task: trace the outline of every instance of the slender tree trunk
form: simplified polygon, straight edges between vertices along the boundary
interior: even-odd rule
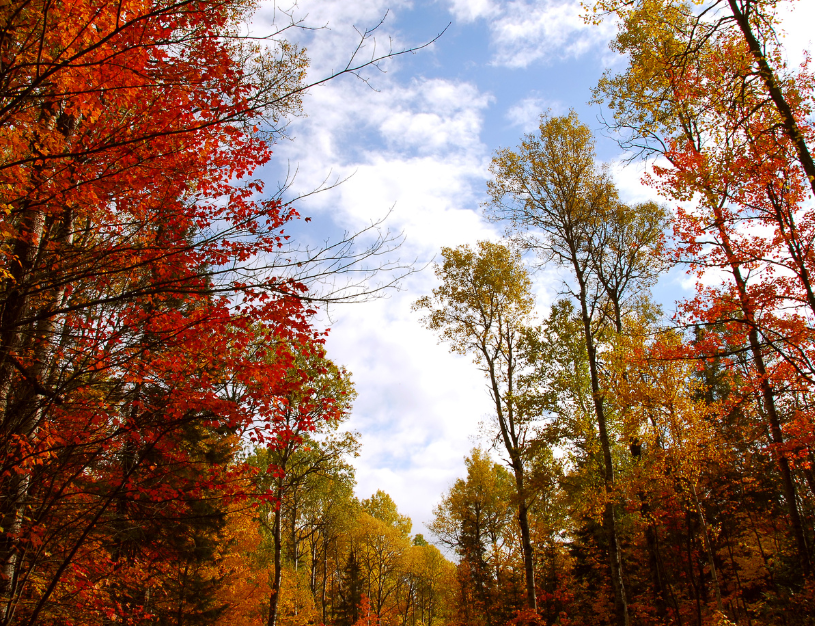
[[[274,512],[273,531],[274,557],[272,587],[269,602],[269,614],[267,622],[267,626],[276,626],[277,622],[279,607],[279,598],[281,585],[282,571],[282,503],[281,493],[282,489],[278,485],[278,505]]]
[[[714,555],[709,537],[708,528],[703,510],[699,501],[695,485],[691,481],[690,485],[697,513],[701,524],[703,541],[707,558],[709,562],[713,584],[717,602],[717,608],[720,612],[724,612]]]
[[[686,547],[687,557],[687,565],[688,579],[695,599],[697,611],[697,626],[702,626],[702,612],[699,585],[697,585],[696,579],[694,573],[693,563],[694,559],[693,554],[693,537],[690,512],[686,511],[685,517],[687,533]],[[700,585],[703,585],[703,581],[700,580]]]
[[[660,619],[664,619],[667,615],[665,587],[663,577],[657,552],[655,524],[651,518],[649,506],[644,493],[640,492],[638,495],[640,500],[640,514],[646,521],[646,525],[644,533],[648,554],[648,562],[651,575],[657,615]]]
[[[594,408],[598,426],[604,464],[604,484],[606,499],[602,518],[608,544],[608,554],[612,586],[614,591],[617,622],[620,626],[630,626],[630,618],[627,597],[624,582],[622,565],[613,500],[614,496],[614,470],[608,433],[602,392],[600,386],[596,350],[588,308],[585,278],[578,263],[574,262],[575,273],[579,284],[581,313],[585,337],[585,342],[589,365]]]
[[[525,497],[521,497],[518,510],[518,516],[521,533],[527,596],[527,605],[530,610],[537,611],[537,606],[535,588],[533,554],[528,517],[528,507]],[[524,493],[523,477],[520,476],[520,483],[518,486],[520,493]],[[516,475],[516,481],[519,479]]]
[[[37,403],[35,399],[52,389],[57,368],[49,365],[49,352],[53,347],[53,339],[57,332],[57,322],[52,316],[38,321],[32,337],[34,352],[31,365],[27,370],[29,391],[14,404],[22,406],[23,411],[14,411],[9,405],[13,375],[12,364],[18,349],[28,352],[32,348],[22,341],[23,329],[16,326],[29,309],[27,287],[21,286],[13,289],[3,308],[2,325],[7,332],[2,333],[0,356],[0,432],[4,439],[13,433],[31,439],[35,438],[47,407],[47,403]],[[13,475],[3,488],[5,501],[0,512],[0,526],[6,529],[6,537],[16,537],[20,534],[31,483],[31,474]],[[10,623],[13,617],[22,552],[14,540],[3,539],[0,549],[2,556],[2,574],[0,578],[0,597],[9,598],[0,608],[0,624]],[[12,273],[18,286],[23,284],[36,265],[38,255],[48,232],[42,211],[34,211],[31,217],[31,243],[19,242],[15,249],[18,264],[12,264]],[[57,233],[56,243],[69,246],[73,240],[73,211],[66,209]],[[45,306],[61,306],[65,291],[64,285],[48,296]],[[67,334],[63,328],[61,343],[67,339]],[[53,400],[62,401],[53,393]]]
[[[521,533],[525,576],[527,607],[533,611],[537,611],[534,572],[534,557],[531,542],[531,538],[528,520],[528,505],[526,499],[524,479],[524,468],[516,430],[516,425],[513,420],[513,411],[511,405],[506,408],[503,406],[501,390],[495,370],[495,363],[486,347],[482,347],[483,354],[487,357],[492,393],[503,441],[511,462],[518,494],[518,517]],[[511,385],[512,377],[511,372],[508,377]],[[512,370],[514,366],[511,362],[508,367]],[[513,389],[510,385],[510,396]],[[511,361],[511,347],[509,351]]]
[[[322,611],[322,623],[325,624],[327,620],[327,599],[326,595],[327,591],[327,581],[328,577],[327,573],[328,555],[328,542],[323,539],[323,575],[321,585],[321,591],[320,596]]]
[[[736,582],[738,592],[738,596],[736,600],[736,606],[738,609],[738,602],[741,601],[742,610],[747,620],[748,626],[752,624],[748,608],[746,604],[744,591],[739,573],[739,567],[736,562],[732,547],[733,540],[730,532],[727,530],[728,524],[724,523],[723,527],[726,537],[726,543],[731,566]],[[719,515],[721,516],[721,510],[719,507]]]

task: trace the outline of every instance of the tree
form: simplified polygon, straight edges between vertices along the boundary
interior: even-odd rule
[[[363,251],[353,249],[353,236],[315,251],[288,244],[284,228],[298,213],[278,197],[264,196],[262,183],[250,177],[271,158],[271,144],[281,136],[288,116],[299,114],[307,64],[305,52],[285,39],[287,29],[300,27],[289,19],[263,41],[240,34],[255,5],[244,1],[74,2],[63,4],[26,0],[0,8],[0,347],[0,624],[31,623],[77,613],[84,619],[109,619],[143,610],[147,598],[132,606],[120,605],[100,591],[99,582],[122,568],[117,530],[139,526],[131,514],[195,516],[195,502],[205,491],[238,498],[234,474],[215,466],[202,471],[187,438],[200,428],[225,439],[251,435],[258,441],[275,429],[284,398],[308,385],[286,375],[295,358],[288,346],[318,346],[324,338],[309,325],[313,310],[304,298],[340,299],[374,292],[355,283],[318,294],[306,290],[361,265],[394,242],[387,234]],[[358,51],[334,77],[359,70],[399,51],[361,60],[358,53],[374,32],[365,30]],[[168,537],[161,532],[148,547],[158,550]],[[254,342],[259,331],[270,340],[263,347]]]
[[[315,474],[328,475],[337,473],[347,455],[356,453],[358,445],[352,432],[340,437],[325,437],[348,416],[355,393],[348,374],[326,358],[324,349],[305,346],[297,356],[287,375],[302,380],[308,384],[279,399],[283,406],[273,437],[267,448],[258,450],[250,461],[261,470],[258,487],[260,492],[269,491],[274,499],[261,509],[260,520],[273,541],[273,566],[267,626],[277,625],[283,568],[283,526],[285,517],[289,517],[291,530],[289,541],[291,553],[290,562],[296,573],[299,564],[300,542],[297,531],[301,493],[309,477]],[[310,433],[324,435],[319,439]]]
[[[421,624],[432,626],[436,623],[445,621],[451,616],[453,600],[452,598],[455,568],[442,554],[438,548],[424,541],[421,535],[416,535],[408,556],[408,575],[411,579],[410,594],[405,603],[403,623],[415,626]]]
[[[442,249],[443,263],[436,266],[436,275],[443,284],[434,290],[432,297],[427,296],[416,301],[413,309],[429,311],[423,322],[428,328],[439,333],[441,339],[449,343],[453,352],[471,355],[489,380],[488,388],[493,402],[501,443],[508,456],[517,491],[518,518],[521,532],[528,608],[534,611],[536,607],[533,554],[528,517],[529,496],[526,484],[525,458],[526,446],[533,416],[528,413],[517,398],[517,377],[521,374],[520,347],[524,325],[528,324],[534,304],[529,276],[523,267],[520,254],[504,245],[484,241],[478,243],[475,251],[467,246]]]
[[[362,512],[357,519],[353,537],[355,553],[360,566],[364,594],[369,599],[371,611],[383,625],[388,626],[399,624],[399,613],[398,600],[401,588],[404,583],[405,559],[409,546],[409,541],[400,528]]]
[[[392,527],[398,530],[401,535],[405,537],[409,537],[411,531],[412,525],[410,518],[399,513],[396,504],[388,494],[381,490],[378,490],[369,498],[362,500],[361,505],[362,511]]]
[[[363,603],[362,584],[360,577],[360,567],[357,560],[355,551],[352,549],[348,556],[343,575],[342,583],[340,589],[340,600],[337,612],[337,624],[344,626],[356,624],[360,617],[360,609]]]
[[[160,479],[194,465],[183,442],[193,423],[234,433],[264,413],[224,400],[221,380],[250,374],[270,390],[279,387],[275,368],[257,368],[253,355],[239,352],[250,316],[281,338],[288,333],[309,341],[304,307],[283,297],[273,306],[253,304],[248,292],[246,316],[233,316],[204,267],[224,267],[251,251],[273,250],[282,224],[293,216],[277,202],[248,202],[259,184],[238,180],[269,158],[268,142],[252,133],[252,121],[273,113],[276,88],[293,95],[274,110],[284,115],[305,72],[304,57],[282,47],[279,68],[262,85],[255,65],[236,71],[245,48],[222,37],[245,15],[244,7],[225,4],[108,5],[28,3],[3,8],[3,110],[0,114],[2,149],[4,283],[0,289],[0,429],[3,452],[1,623],[36,622],[48,608],[91,588],[115,564],[116,556],[99,547],[108,523],[119,524],[127,501],[149,497],[183,509],[190,501],[170,495],[174,481]],[[192,498],[218,474],[204,471],[186,484]],[[274,53],[255,57],[265,63]]]
[[[3,45],[0,178],[3,204],[0,310],[0,431],[2,488],[0,558],[0,623],[33,623],[53,611],[83,611],[83,603],[114,615],[131,609],[106,603],[96,584],[121,565],[117,549],[104,542],[111,528],[131,525],[130,512],[160,514],[144,502],[162,503],[178,517],[190,514],[203,489],[234,496],[232,478],[213,467],[198,473],[188,471],[199,464],[186,439],[198,426],[226,436],[260,434],[275,424],[281,398],[304,381],[287,379],[290,343],[317,345],[323,340],[310,326],[303,285],[284,267],[273,267],[286,238],[281,229],[297,213],[276,199],[253,198],[263,186],[247,177],[268,160],[277,122],[297,111],[306,64],[304,53],[274,34],[263,48],[235,33],[252,8],[240,3],[127,3],[118,4],[25,2],[1,9]],[[252,340],[260,327],[270,339],[262,348]],[[246,390],[239,399],[229,394],[233,384]],[[265,257],[273,262],[262,267],[249,261]]]
[[[646,345],[647,327],[641,321],[639,330],[619,339],[609,367],[609,386],[613,389],[615,401],[625,408],[626,430],[630,441],[636,442],[638,458],[643,454],[643,449],[660,458],[667,476],[678,485],[678,489],[688,501],[697,516],[715,593],[717,610],[723,613],[724,609],[709,525],[702,507],[699,490],[706,468],[715,466],[724,446],[716,429],[716,412],[724,409],[716,403],[707,402],[698,378],[694,378],[695,365],[683,360],[674,360],[667,357],[682,344],[680,335],[666,333],[659,338],[659,343],[650,346]]]
[[[491,626],[505,623],[519,606],[520,588],[515,588],[517,568],[517,542],[512,516],[514,490],[513,477],[500,465],[492,461],[484,451],[475,448],[465,460],[467,471],[466,479],[458,479],[434,510],[434,519],[430,526],[431,531],[446,545],[456,551],[460,559],[460,611],[465,624],[487,624]]]
[[[614,47],[631,55],[631,66],[622,75],[602,79],[596,95],[609,100],[615,115],[615,125],[628,131],[627,141],[667,157],[670,167],[657,168],[655,182],[668,197],[685,201],[698,194],[698,206],[678,210],[675,231],[679,242],[678,255],[700,277],[712,268],[722,268],[728,277],[720,286],[699,289],[699,296],[685,305],[686,321],[712,325],[726,320],[731,345],[748,346],[751,358],[748,395],[755,395],[762,405],[782,481],[782,488],[802,574],[811,572],[809,551],[797,502],[798,496],[784,429],[786,421],[801,435],[793,446],[805,450],[812,440],[811,418],[799,413],[784,416],[780,390],[792,387],[805,394],[811,389],[812,319],[813,312],[810,237],[811,211],[807,208],[815,172],[807,144],[811,131],[807,121],[812,101],[811,79],[805,67],[796,75],[786,70],[774,30],[774,2],[730,1],[705,3],[697,12],[682,3],[598,3],[598,7],[620,15],[622,28]],[[704,349],[716,355],[724,346],[708,344]]]
[[[516,235],[526,248],[537,251],[543,261],[551,261],[570,269],[574,283],[570,291],[579,305],[590,375],[594,411],[603,456],[606,502],[603,524],[608,534],[609,558],[619,624],[629,624],[629,619],[613,500],[614,472],[606,406],[599,371],[598,340],[611,321],[614,332],[621,332],[626,308],[632,306],[634,297],[654,281],[660,266],[657,262],[665,219],[663,210],[653,203],[629,207],[621,203],[608,172],[597,167],[591,131],[572,112],[566,117],[542,116],[538,132],[526,136],[516,151],[504,149],[497,152],[491,164],[492,180],[488,182],[489,201],[485,209],[493,219],[507,221],[509,233]]]

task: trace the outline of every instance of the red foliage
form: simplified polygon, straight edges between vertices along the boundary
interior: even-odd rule
[[[528,608],[517,610],[515,616],[507,622],[508,626],[541,626],[545,624],[545,622],[537,612]]]
[[[244,496],[243,467],[227,464],[241,436],[260,444],[288,437],[281,427],[281,397],[309,383],[291,374],[293,344],[302,352],[323,339],[308,324],[312,311],[303,305],[304,287],[274,268],[287,222],[297,216],[292,209],[260,197],[264,185],[247,177],[270,159],[270,147],[256,127],[282,96],[242,61],[240,44],[223,35],[242,7],[210,0],[157,3],[133,0],[116,3],[75,0],[56,4],[35,1],[2,9],[5,21],[0,118],[1,297],[0,334],[0,471],[2,495],[0,555],[0,623],[36,623],[45,615],[70,622],[79,610],[83,624],[118,617],[136,622],[148,601],[114,589],[116,579],[143,593],[161,558],[162,543],[146,529],[172,523],[210,499]],[[219,441],[231,441],[218,464],[211,461]],[[298,77],[279,76],[278,89]]]
[[[368,596],[362,593],[359,609],[359,619],[352,626],[379,626],[380,622],[379,616],[372,610]]]

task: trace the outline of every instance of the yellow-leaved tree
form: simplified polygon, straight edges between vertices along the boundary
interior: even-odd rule
[[[520,252],[504,244],[480,241],[474,249],[468,246],[442,249],[442,263],[436,265],[435,272],[441,283],[431,294],[416,301],[414,309],[428,312],[422,321],[431,330],[435,331],[454,353],[471,355],[487,379],[500,441],[507,455],[515,484],[525,575],[527,609],[537,610],[533,555],[529,522],[529,498],[527,480],[527,445],[533,433],[534,416],[528,412],[518,392],[518,379],[524,368],[522,344],[525,328],[530,324],[534,305],[531,280],[523,264]]]

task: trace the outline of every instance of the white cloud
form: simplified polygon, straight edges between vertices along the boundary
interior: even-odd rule
[[[390,493],[402,511],[410,515],[414,521],[414,532],[426,532],[421,525],[430,520],[432,508],[442,494],[463,471],[463,457],[473,445],[469,437],[476,433],[478,422],[486,412],[488,400],[483,379],[469,359],[452,355],[418,322],[419,315],[410,311],[410,302],[428,286],[427,276],[418,278],[409,293],[402,293],[386,301],[357,307],[343,312],[341,322],[334,327],[328,345],[330,353],[342,356],[354,374],[361,395],[349,426],[362,432],[363,451],[357,462],[358,493],[364,498],[380,488]]]
[[[494,52],[493,62],[497,65],[515,68],[524,68],[535,62],[549,63],[568,58],[578,57],[591,50],[605,47],[613,33],[613,25],[608,23],[598,26],[584,23],[580,0],[512,0],[501,2],[482,0],[473,4],[460,0],[450,0],[450,10],[456,18],[466,22],[481,19],[487,20]]]
[[[815,4],[810,0],[798,0],[780,4],[778,15],[780,22],[781,37],[783,42],[788,63],[793,67],[799,66],[804,59],[804,51],[812,51],[813,36],[812,25],[815,20]]]
[[[455,18],[464,22],[471,22],[477,19],[493,17],[500,13],[499,6],[492,0],[450,0],[450,11],[454,14]]]
[[[486,147],[480,142],[481,114],[490,99],[471,84],[440,80],[418,80],[405,85],[386,83],[377,94],[353,82],[337,83],[314,94],[309,103],[309,119],[296,124],[297,141],[284,147],[284,155],[301,163],[300,189],[306,190],[332,169],[339,175],[354,174],[336,189],[312,199],[303,209],[353,231],[371,222],[395,204],[390,227],[404,232],[407,240],[399,254],[404,258],[431,259],[443,245],[451,246],[497,236],[495,229],[483,219],[477,206],[488,159]],[[329,355],[352,370],[360,397],[349,426],[362,432],[362,456],[356,460],[359,496],[364,497],[381,487],[414,519],[414,532],[426,532],[422,524],[430,520],[433,505],[463,469],[463,457],[470,449],[477,425],[489,406],[483,380],[469,359],[454,356],[418,323],[418,315],[410,311],[411,302],[432,288],[433,278],[429,269],[409,279],[405,290],[384,300],[337,309],[329,341]],[[364,150],[355,144],[365,135]]]
[[[540,115],[548,111],[555,115],[561,115],[567,113],[567,107],[560,101],[554,101],[539,97],[531,96],[519,101],[511,107],[506,113],[506,117],[512,126],[516,126],[526,133],[533,131],[538,127]]]
[[[618,65],[624,61],[605,47],[615,34],[616,27],[611,19],[599,25],[587,24],[583,19],[584,10],[578,0],[447,0],[449,10],[456,20],[466,23],[482,20],[487,22],[494,51],[493,64],[515,68],[523,68],[538,62],[551,63],[565,59],[578,57],[592,51],[600,55],[603,65],[609,67]],[[804,58],[803,51],[812,49],[813,39],[811,25],[815,17],[815,4],[809,0],[794,0],[780,4],[778,16],[788,59],[792,66],[798,66]]]
[[[378,129],[391,147],[404,150],[414,150],[422,154],[450,151],[471,150],[483,151],[479,137],[482,122],[481,113],[490,101],[490,97],[479,93],[474,85],[443,80],[416,81],[407,89],[401,89],[399,96],[393,98],[394,106],[383,112],[383,116]]]
[[[310,91],[304,103],[308,118],[295,120],[290,129],[295,141],[276,146],[276,163],[289,161],[300,170],[291,192],[304,193],[318,186],[329,172],[348,181],[331,191],[303,200],[299,211],[314,218],[314,227],[354,231],[381,217],[393,206],[389,227],[405,234],[406,240],[399,254],[403,259],[431,260],[441,246],[453,246],[499,236],[495,227],[484,220],[479,209],[490,152],[480,139],[484,116],[493,98],[470,82],[450,79],[403,79],[396,70],[374,75],[374,90],[350,76]],[[453,355],[419,324],[419,314],[411,311],[411,302],[433,289],[434,277],[430,268],[407,279],[404,291],[393,293],[388,299],[333,309],[328,355],[351,370],[359,396],[348,427],[361,432],[362,454],[356,461],[359,497],[366,497],[381,487],[390,494],[402,511],[414,519],[414,532],[428,533],[422,524],[430,521],[433,506],[463,470],[463,458],[472,447],[479,421],[489,414],[489,400],[482,377],[469,358]],[[332,31],[305,40],[312,62],[313,77],[341,62],[354,47],[356,35],[350,25],[370,26],[386,5],[378,0],[370,3],[303,3],[312,24],[330,20]],[[398,38],[397,22],[389,20],[378,39]]]
[[[495,63],[511,67],[525,67],[533,62],[580,56],[600,40],[598,28],[584,24],[581,16],[582,12],[579,2],[550,0],[542,2],[529,2],[522,0],[507,3],[502,16],[491,25],[493,41],[497,49]]]
[[[665,204],[665,200],[654,187],[648,185],[643,182],[643,177],[652,172],[653,165],[658,164],[664,167],[669,165],[666,159],[660,157],[656,162],[652,161],[637,160],[630,162],[621,159],[613,161],[608,164],[622,200],[628,203],[638,203],[652,201]]]

